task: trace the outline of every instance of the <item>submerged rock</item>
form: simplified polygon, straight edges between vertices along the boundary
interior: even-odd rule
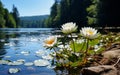
[[[98,66],[85,68],[82,70],[82,75],[117,75],[117,70],[114,66],[104,65],[100,65],[102,66]]]
[[[105,57],[103,58],[120,58],[120,49],[116,49],[118,50],[113,50],[107,51],[101,54]]]

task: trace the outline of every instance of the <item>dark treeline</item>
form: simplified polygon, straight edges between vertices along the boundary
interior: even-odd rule
[[[4,7],[1,1],[0,2],[0,28],[9,27],[7,28],[24,27],[31,27],[29,28],[35,27],[33,28],[40,27],[51,27],[55,28],[57,27],[61,27],[61,25],[67,22],[74,22],[78,25],[79,29],[81,27],[87,26],[100,27],[119,27],[120,23],[119,24],[120,20],[120,1],[118,0],[55,0],[54,4],[52,5],[51,10],[49,17],[48,16],[42,19],[32,20],[34,19],[28,20],[23,20],[23,18],[20,22],[19,13],[16,7],[13,4],[13,8],[12,12],[10,12],[5,8]]]
[[[6,28],[4,27],[11,28],[15,28],[19,26],[19,20],[20,22],[19,17],[19,13],[17,9],[13,4],[13,7],[12,12],[9,12],[8,9],[4,8],[4,7],[1,1],[0,2],[0,28]]]
[[[63,24],[67,22],[74,22],[78,25],[79,28],[85,26],[104,27],[108,26],[109,27],[119,27],[120,17],[120,8],[119,10],[120,5],[120,1],[118,0],[55,0],[55,2],[51,8],[51,13],[48,19],[45,20],[45,25],[49,27],[59,27]]]
[[[48,15],[42,15],[40,16],[28,16],[20,17],[20,27],[25,28],[44,28],[45,27],[44,22],[44,20],[48,18]]]

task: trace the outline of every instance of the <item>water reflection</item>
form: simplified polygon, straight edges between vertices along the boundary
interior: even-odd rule
[[[6,37],[4,32],[0,31],[0,58],[1,60],[6,53],[6,50],[4,49],[4,45]]]
[[[50,64],[51,61],[47,59],[46,59],[45,55],[46,56],[50,53],[49,51],[45,51],[45,48],[43,46],[43,40],[47,37],[53,34],[54,32],[54,30],[52,29],[29,29],[25,28],[21,29],[15,29],[9,28],[11,29],[4,28],[6,29],[0,29],[0,67],[3,69],[0,69],[0,74],[3,75],[9,75],[9,72],[7,72],[11,70],[12,67],[12,71],[13,70],[17,68],[20,69],[20,72],[19,72],[14,75],[27,75],[25,74],[30,75],[34,74],[38,75],[36,74],[43,75],[54,75],[56,74],[54,70],[53,70],[51,65]],[[39,52],[44,52],[41,54],[37,52]],[[39,65],[38,67],[35,65]],[[25,61],[22,61],[23,60]]]
[[[55,35],[58,34],[55,32],[58,32],[59,35],[60,34],[59,31],[58,31],[54,29],[43,29],[37,28],[39,29],[29,28],[30,29],[26,28],[15,29],[11,28],[10,29],[4,28],[6,29],[0,29],[0,68],[0,75],[9,75],[9,71],[16,69],[14,70],[16,70],[20,69],[21,70],[14,74],[17,75],[65,75],[72,74],[76,73],[76,75],[80,73],[79,70],[80,71],[81,70],[77,69],[78,71],[74,70],[72,70],[66,71],[68,70],[61,68],[63,69],[58,68],[54,69],[52,68],[56,67],[50,64],[52,59],[53,58],[49,56],[50,50],[46,50],[43,46],[43,43],[44,39],[51,35]]]

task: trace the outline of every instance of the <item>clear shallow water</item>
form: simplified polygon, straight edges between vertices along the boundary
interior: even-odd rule
[[[13,75],[56,75],[56,73],[53,69],[48,66],[40,66],[38,67],[34,65],[30,66],[25,66],[24,63],[28,62],[32,62],[32,64],[35,60],[42,59],[43,59],[42,56],[45,56],[49,54],[49,50],[48,52],[43,46],[43,43],[44,39],[51,35],[53,35],[55,31],[54,29],[50,29],[49,27],[49,29],[43,28],[44,29],[36,28],[28,28],[30,29],[26,28],[17,29],[11,28],[9,29],[7,28],[3,29],[0,29],[0,60],[9,60],[11,62],[16,61],[20,59],[24,59],[25,60],[23,64],[19,65],[14,65],[0,64],[0,75],[8,75],[10,74],[9,71],[10,68],[18,68],[21,70]],[[36,51],[43,52],[40,56],[40,54],[38,55],[35,53],[38,52]],[[47,61],[51,62],[48,60],[47,60]]]

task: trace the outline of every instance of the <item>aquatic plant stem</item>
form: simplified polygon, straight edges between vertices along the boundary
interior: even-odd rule
[[[74,41],[72,37],[72,34],[70,34],[71,36],[73,45],[74,53],[75,55],[75,45]]]
[[[85,40],[86,44],[86,50],[84,56],[84,63],[88,62],[87,61],[87,59],[86,59],[88,54],[89,44],[89,39],[86,38],[86,42]]]
[[[86,43],[87,42],[84,42],[80,50],[80,53],[84,47]],[[85,41],[86,41],[86,40],[85,39]]]
[[[53,48],[54,51],[57,55],[57,52],[55,48]]]
[[[87,39],[86,42],[86,49],[85,54],[87,55],[89,47],[89,39]]]

